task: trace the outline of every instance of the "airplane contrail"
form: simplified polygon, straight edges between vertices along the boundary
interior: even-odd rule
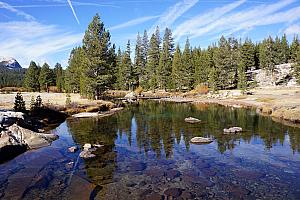
[[[74,9],[72,5],[71,0],[67,0],[68,3],[71,9],[76,20],[79,25],[80,23]]]

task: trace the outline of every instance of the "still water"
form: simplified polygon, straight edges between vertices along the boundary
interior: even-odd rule
[[[104,118],[82,119],[69,119],[53,131],[61,137],[50,146],[33,151],[29,151],[6,163],[0,165],[0,199],[133,199],[300,199],[300,129],[274,122],[270,118],[257,115],[254,110],[228,108],[216,105],[161,103],[148,101],[141,103],[137,106],[132,106],[112,116]],[[96,158],[85,160],[78,157],[80,151],[73,153],[68,152],[68,147],[76,145],[80,148],[86,143],[106,145],[96,151]],[[213,143],[202,145],[190,144],[190,139],[196,136],[210,137],[214,139]],[[223,135],[221,130],[233,126],[240,126],[246,131],[241,134],[237,135]],[[188,124],[183,119],[190,116],[203,120],[197,124]]]

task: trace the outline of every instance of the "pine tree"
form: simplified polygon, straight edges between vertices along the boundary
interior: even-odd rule
[[[177,45],[176,48],[172,62],[172,68],[171,77],[172,83],[171,88],[176,90],[182,90],[182,82],[181,77],[182,79],[181,71],[183,67],[182,58],[182,57],[179,45]]]
[[[14,111],[19,112],[25,112],[26,110],[25,105],[25,101],[24,101],[22,96],[20,92],[18,92],[15,98],[14,109]]]
[[[241,61],[245,67],[245,70],[255,70],[256,68],[256,63],[255,59],[256,55],[255,46],[250,39],[247,38],[243,44],[242,44],[240,52],[241,54]],[[240,66],[240,63],[239,64]]]
[[[195,82],[194,86],[195,86],[208,83],[208,77],[210,68],[209,55],[208,51],[207,50],[203,50],[203,51],[199,48],[197,48],[193,50],[193,58],[195,65]]]
[[[35,108],[35,104],[36,104],[34,96],[31,96],[30,107],[30,111],[33,111]]]
[[[39,77],[40,70],[39,68],[34,61],[31,61],[29,67],[26,72],[24,80],[24,86],[30,91],[31,91],[35,92],[40,90]]]
[[[281,46],[280,50],[281,54],[280,58],[281,56],[280,64],[288,63],[290,53],[289,46],[286,36],[286,35],[285,33],[282,37],[281,42]]]
[[[269,72],[273,73],[273,72],[275,68],[275,56],[276,56],[274,48],[274,42],[271,36],[269,36],[268,39],[264,40],[260,45],[259,56],[260,64],[261,68],[265,69]]]
[[[135,86],[137,87],[139,84],[141,77],[142,72],[144,67],[143,68],[144,63],[143,56],[143,45],[141,36],[140,36],[138,32],[136,43],[135,52],[134,64],[132,78],[133,81]]]
[[[296,57],[294,65],[293,65],[295,77],[296,77],[298,84],[300,84],[300,46],[298,46],[297,56]]]
[[[238,66],[238,85],[237,83],[238,89],[245,90],[247,87],[247,83],[246,70],[246,66],[243,61],[240,61],[240,62]]]
[[[281,59],[282,54],[281,49],[281,41],[278,36],[275,37],[274,46],[274,64],[277,65],[281,64],[282,58]]]
[[[35,109],[39,109],[43,107],[43,104],[42,99],[40,95],[39,94],[36,98],[35,105]]]
[[[110,38],[110,33],[105,28],[103,22],[101,22],[100,17],[97,13],[93,19],[85,33],[83,41],[83,49],[85,53],[87,60],[86,66],[83,70],[85,77],[85,85],[87,96],[94,99],[94,98],[99,99],[107,89],[111,88],[114,76],[112,74],[115,67],[112,59],[113,55],[111,55],[113,52],[111,45]]]
[[[132,64],[130,55],[131,55],[130,41],[128,39],[127,47],[126,45],[126,50],[123,56],[122,61],[122,71],[123,81],[122,81],[125,85],[125,89],[127,90],[131,90],[134,83],[133,76]]]
[[[49,92],[49,88],[52,84],[53,86],[54,81],[54,77],[55,77],[54,73],[50,68],[50,66],[46,63],[45,62],[41,69],[39,77],[39,81],[41,89],[45,91]]]
[[[145,29],[142,41],[142,50],[141,55],[142,53],[142,73],[143,75],[146,66],[148,53],[149,45],[148,35],[146,30]]]
[[[298,35],[295,35],[291,44],[290,49],[290,56],[291,62],[295,62],[297,58],[297,55],[298,49],[300,45],[299,38],[298,40]]]
[[[145,81],[142,84],[143,88],[155,90],[157,87],[157,69],[159,64],[160,54],[160,41],[159,30],[157,26],[156,32],[151,36],[149,48],[148,53],[147,62],[144,76],[143,80]]]
[[[123,81],[124,78],[122,72],[122,55],[123,57],[121,50],[119,46],[116,58],[116,68],[117,72],[116,77],[116,82],[114,87],[115,89],[119,89],[120,90],[125,88],[123,88],[125,84]]]
[[[85,90],[85,74],[83,74],[83,70],[85,69],[87,63],[87,59],[85,54],[82,48],[80,47],[75,47],[71,52],[69,60],[69,65],[66,70],[64,79],[65,84],[65,88],[67,92],[78,93],[80,92],[84,97],[86,93]]]
[[[159,65],[158,67],[157,74],[159,86],[162,89],[166,89],[171,87],[171,82],[170,78],[172,67],[172,61],[174,50],[174,44],[171,31],[170,29],[166,28],[163,40],[163,46],[162,51],[160,56]]]
[[[63,69],[60,63],[56,63],[54,70],[56,78],[55,77],[55,82],[58,92],[62,92],[64,87],[64,80]]]
[[[219,84],[216,84],[220,87],[216,89],[228,89],[232,87],[232,82],[233,84],[235,73],[234,75],[235,70],[234,67],[235,67],[232,63],[232,50],[229,41],[228,42],[224,36],[222,36],[219,41],[218,46],[215,51],[214,56],[215,69],[214,72],[218,76],[218,80]]]
[[[182,57],[183,66],[182,75],[182,80],[185,87],[190,90],[193,88],[194,84],[194,77],[195,69],[194,64],[192,59],[191,50],[190,46],[189,39],[187,39],[185,45],[185,46]]]
[[[220,73],[219,69],[216,66],[214,61],[215,59],[215,52],[217,51],[217,47],[215,45],[213,46],[209,46],[207,52],[208,52],[209,64],[209,88],[210,88],[214,91],[218,90],[222,87],[219,85],[221,85],[219,77]]]

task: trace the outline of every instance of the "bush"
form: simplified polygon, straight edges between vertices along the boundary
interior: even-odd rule
[[[194,91],[198,93],[199,94],[207,94],[209,91],[208,85],[204,84],[201,84],[197,85],[194,89]]]
[[[136,93],[134,94],[141,95],[142,91],[143,93],[143,89],[140,85],[138,88],[136,88],[134,92]]]

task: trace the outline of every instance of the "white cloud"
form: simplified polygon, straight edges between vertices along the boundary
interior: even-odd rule
[[[5,9],[18,15],[18,16],[22,16],[23,17],[27,20],[34,20],[36,19],[32,16],[24,12],[17,9],[16,9],[10,5],[4,2],[1,2],[0,0],[0,8]]]
[[[216,8],[204,14],[195,16],[191,19],[187,20],[181,24],[177,26],[174,32],[174,36],[176,37],[176,40],[179,40],[182,36],[191,34],[196,30],[215,21],[227,13],[240,6],[241,4],[245,3],[245,0],[242,0],[226,5],[222,7]]]
[[[233,10],[246,1],[242,0],[222,7],[216,8],[213,10],[193,18],[184,22],[178,26],[175,30],[174,34],[178,39],[183,36],[188,36],[191,38],[195,38],[203,36],[216,36],[220,34],[230,35],[239,31],[247,31],[252,29],[258,26],[264,26],[273,24],[286,23],[290,23],[300,18],[299,11],[300,13],[299,7],[292,8],[284,11],[280,11],[285,8],[289,5],[295,2],[295,0],[289,0],[279,1],[275,3],[271,4],[263,4],[259,6],[256,6],[234,12]]]
[[[181,0],[181,1],[170,7],[163,13],[159,19],[151,28],[149,32],[152,33],[153,33],[157,25],[158,26],[159,26],[161,31],[167,27],[170,27],[174,22],[186,12],[194,6],[199,0]]]
[[[158,18],[160,16],[147,16],[143,17],[135,19],[125,22],[121,24],[119,24],[115,26],[109,28],[109,30],[115,30],[125,28],[132,26],[133,26],[144,23],[144,22],[154,19]]]
[[[58,27],[53,25],[45,25],[38,22],[32,21],[31,22],[25,21],[16,21],[14,22],[10,22],[0,23],[0,30],[6,30],[0,32],[0,55],[8,57],[14,57],[19,61],[22,66],[27,67],[31,60],[40,60],[51,57],[51,55],[64,50],[72,48],[74,45],[79,44],[84,34],[77,34],[66,32],[62,30]]]
[[[285,29],[284,33],[287,35],[291,35],[300,34],[300,25],[296,24],[292,24],[294,25],[291,25]]]

